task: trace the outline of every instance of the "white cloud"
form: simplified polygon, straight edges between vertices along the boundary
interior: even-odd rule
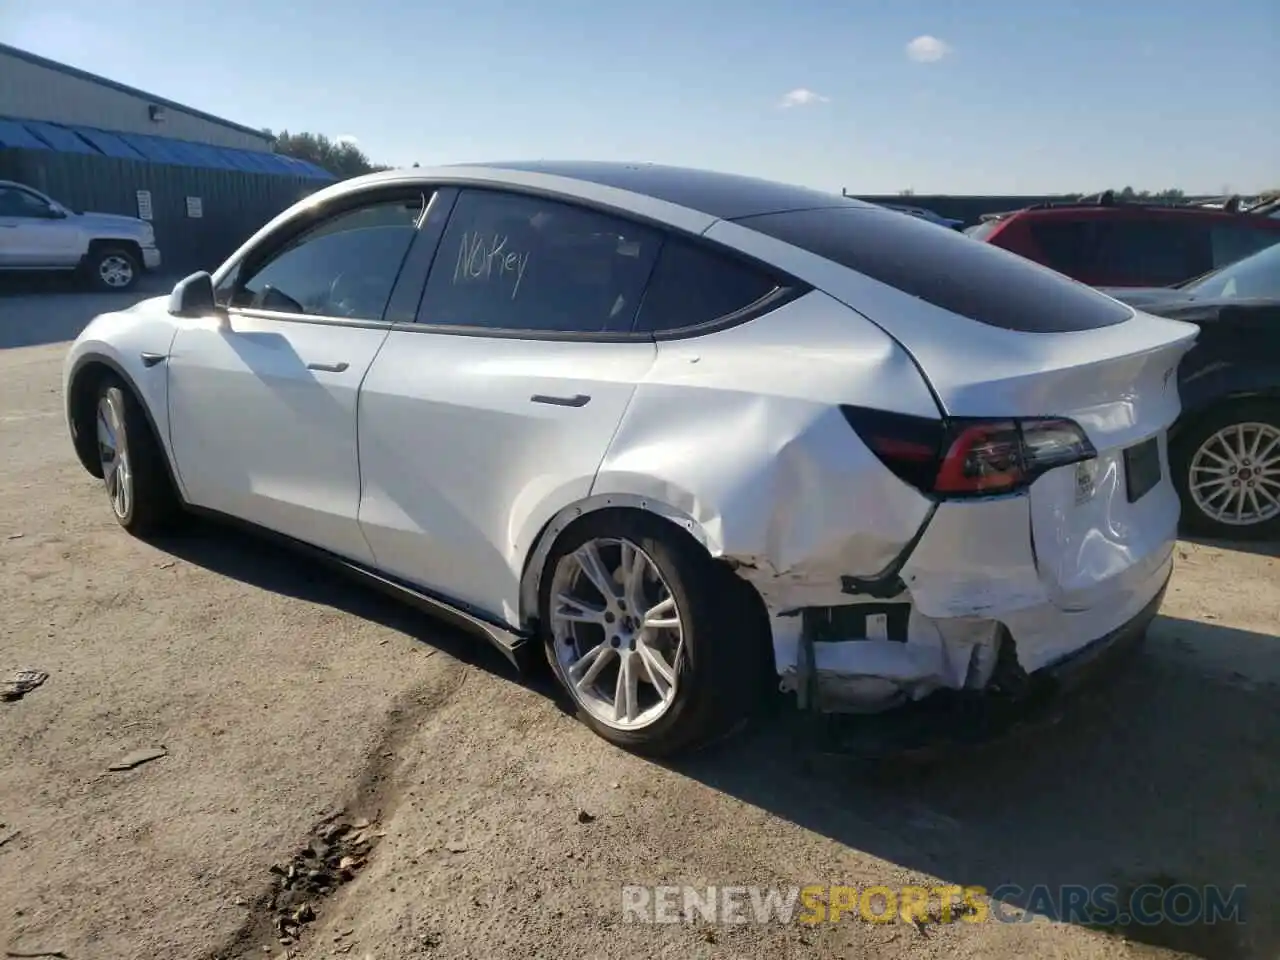
[[[921,35],[910,41],[905,48],[908,58],[918,63],[930,63],[939,61],[951,53],[951,47],[941,39],[928,35]]]
[[[348,144],[352,146],[359,146],[359,140],[356,136],[348,134],[343,134],[333,138],[333,142],[338,145]]]
[[[781,99],[778,105],[782,108],[788,108],[811,105],[828,102],[830,98],[826,97],[806,88],[797,88],[785,94]]]

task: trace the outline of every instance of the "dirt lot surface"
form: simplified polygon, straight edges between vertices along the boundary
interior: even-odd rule
[[[797,724],[778,722],[694,759],[663,767],[612,749],[563,712],[543,680],[521,681],[496,654],[388,601],[247,537],[197,525],[185,536],[152,546],[129,537],[111,519],[104,494],[74,460],[61,418],[60,369],[65,346],[102,299],[68,294],[0,297],[0,679],[23,667],[48,671],[49,680],[19,701],[0,704],[0,949],[88,960],[123,958],[450,958],[1153,957],[1183,952],[1216,960],[1280,955],[1276,870],[1280,853],[1280,561],[1266,551],[1183,544],[1172,589],[1143,653],[1118,677],[1068,706],[1057,723],[1006,743],[934,764],[869,767],[822,759]],[[1060,923],[840,924],[650,925],[622,921],[622,884],[969,884],[1138,884],[1247,885],[1246,923],[1101,931]],[[124,771],[107,768],[134,751],[163,747],[166,755]],[[297,941],[281,945],[279,916],[301,917]],[[297,856],[312,838],[337,869]],[[275,911],[269,902],[291,870],[295,874]]]

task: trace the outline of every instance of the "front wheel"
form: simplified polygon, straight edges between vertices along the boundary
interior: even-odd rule
[[[96,439],[103,479],[113,514],[120,525],[136,536],[145,536],[162,531],[176,518],[181,509],[168,474],[162,450],[138,401],[125,385],[112,376],[103,380],[98,392],[95,416]]]
[[[638,753],[662,757],[689,750],[731,731],[747,714],[760,649],[758,629],[735,591],[744,587],[685,534],[659,518],[622,511],[609,511],[584,518],[564,533],[546,562],[540,593],[540,616],[548,660],[556,676],[576,705],[583,722],[608,741]]]
[[[1183,527],[1189,532],[1216,539],[1268,539],[1280,537],[1280,402],[1250,400],[1230,403],[1201,417],[1188,425],[1170,448],[1170,461],[1183,506]]]

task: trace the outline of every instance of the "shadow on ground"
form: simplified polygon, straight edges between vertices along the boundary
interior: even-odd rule
[[[1200,897],[1207,886],[1217,885],[1226,901],[1240,884],[1243,922],[1121,923],[1114,915],[1101,925],[1132,941],[1176,949],[1209,960],[1274,957],[1280,949],[1280,928],[1273,906],[1280,889],[1273,867],[1280,859],[1280,693],[1274,682],[1251,682],[1243,674],[1207,669],[1194,650],[1210,646],[1217,664],[1269,660],[1269,677],[1280,676],[1280,637],[1163,617],[1155,622],[1146,648],[1115,676],[1065,703],[1052,724],[1022,731],[1018,736],[929,764],[881,763],[870,767],[812,755],[797,762],[796,739],[805,727],[771,731],[680,766],[684,774],[838,841],[955,884],[982,886],[1010,904],[1080,922],[1103,919],[1082,909],[1074,919],[1036,899],[1046,887],[1114,885],[1119,908],[1128,907],[1127,892],[1151,883],[1165,889],[1186,883]],[[1192,913],[1185,899],[1171,906],[1176,916]],[[1137,904],[1155,911],[1160,897]]]
[[[322,604],[393,629],[465,663],[479,667],[499,677],[550,694],[556,691],[549,671],[533,670],[530,676],[522,676],[497,649],[474,636],[352,580],[323,563],[270,540],[198,517],[189,517],[182,532],[153,541],[155,546],[185,561],[264,590],[313,603]]]
[[[1009,904],[1043,915],[1056,912],[1037,896],[1070,885],[1114,885],[1118,907],[1128,906],[1127,893],[1150,883],[1165,889],[1186,884],[1198,894],[1215,884],[1227,899],[1242,884],[1241,916],[1245,922],[1127,923],[1093,914],[1059,918],[1105,928],[1133,942],[1166,947],[1210,960],[1274,957],[1280,949],[1280,921],[1273,908],[1280,886],[1272,872],[1280,857],[1280,692],[1275,682],[1250,680],[1222,664],[1268,661],[1265,677],[1280,678],[1280,638],[1164,617],[1155,622],[1148,645],[1115,675],[1064,703],[1051,720],[1004,740],[927,762],[854,763],[826,755],[807,737],[811,727],[785,709],[755,732],[672,766],[674,771],[854,849],[958,885],[984,887]],[[539,689],[564,708],[545,670],[522,679],[500,654],[478,641],[342,577],[321,564],[234,531],[200,523],[189,534],[156,544],[189,562],[271,591],[327,605],[382,623],[508,680]],[[1196,651],[1212,647],[1212,663],[1204,663]],[[1159,896],[1144,902],[1149,910],[1159,909]],[[842,879],[814,877],[814,883],[839,883]],[[1185,898],[1172,909],[1187,911]]]

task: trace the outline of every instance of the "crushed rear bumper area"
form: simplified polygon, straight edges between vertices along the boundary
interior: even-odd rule
[[[814,726],[817,752],[864,760],[928,758],[950,754],[960,749],[991,744],[1053,719],[1072,694],[1111,673],[1141,645],[1161,605],[1168,586],[1167,576],[1153,599],[1127,622],[1055,663],[1023,677],[1022,682],[987,691],[940,690],[916,702],[873,715],[811,714],[805,719]]]

